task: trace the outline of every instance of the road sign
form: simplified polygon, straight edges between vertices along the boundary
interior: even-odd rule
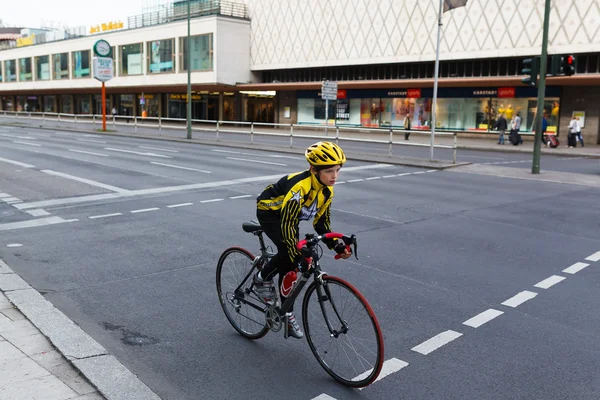
[[[336,100],[337,98],[338,85],[336,81],[323,81],[322,84],[321,92],[321,96],[323,100]]]
[[[114,74],[114,66],[112,58],[104,57],[95,57],[93,60],[93,66],[94,78],[102,82],[106,82],[113,78]]]

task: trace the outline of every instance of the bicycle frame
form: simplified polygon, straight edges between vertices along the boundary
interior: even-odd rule
[[[291,309],[297,298],[308,281],[312,274],[315,280],[319,304],[329,331],[332,336],[337,338],[341,334],[347,332],[348,328],[347,324],[340,315],[335,304],[332,299],[328,287],[323,284],[322,276],[327,275],[321,270],[316,246],[322,239],[338,238],[343,239],[346,246],[354,243],[354,252],[356,257],[356,240],[354,236],[348,237],[335,233],[329,233],[324,235],[318,236],[307,234],[306,239],[299,242],[298,247],[302,252],[305,257],[308,268],[302,274],[289,295],[280,307],[276,307],[275,309],[279,317],[284,316]],[[274,254],[267,251],[261,230],[252,233],[259,238],[261,255],[254,260],[252,268],[235,290],[235,294],[238,300],[262,312],[267,312],[268,307],[261,307],[251,302],[245,300],[244,292],[241,288],[253,274],[255,269],[262,263],[266,263]],[[331,323],[324,305],[326,301],[330,302],[341,326],[340,330],[335,330]],[[287,339],[287,320],[286,323],[286,332],[285,336]]]

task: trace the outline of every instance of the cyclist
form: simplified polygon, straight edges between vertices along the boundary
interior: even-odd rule
[[[299,267],[304,268],[304,259],[295,244],[299,241],[299,221],[314,219],[313,226],[318,235],[330,232],[330,207],[334,195],[333,188],[342,166],[346,161],[345,154],[337,144],[329,142],[318,142],[308,147],[304,154],[309,164],[309,170],[284,176],[277,182],[266,187],[257,199],[257,217],[263,230],[276,246],[279,252],[254,277],[254,283],[257,294],[268,304],[273,304],[275,299],[274,276],[279,272],[279,286],[281,287],[285,274]],[[304,335],[293,313],[293,306],[288,313],[288,332],[295,338],[301,339]],[[324,242],[328,247],[334,250],[345,259],[351,256],[351,252],[342,241],[332,239]],[[282,294],[282,302],[287,298]],[[281,293],[285,291],[282,287]]]

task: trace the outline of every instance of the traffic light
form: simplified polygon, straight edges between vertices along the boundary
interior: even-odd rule
[[[550,76],[560,76],[561,74],[563,57],[560,55],[552,55],[551,60]]]
[[[572,55],[566,55],[562,57],[561,70],[562,74],[569,76],[575,74],[577,66],[577,62],[575,57]]]
[[[522,71],[522,75],[529,75],[529,77],[522,79],[522,82],[527,85],[534,87],[537,85],[537,82],[539,70],[539,57],[535,57],[523,60],[523,65],[524,67]]]

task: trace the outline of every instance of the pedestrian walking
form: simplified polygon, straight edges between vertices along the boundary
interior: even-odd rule
[[[410,133],[411,127],[411,123],[410,114],[407,114],[404,120],[405,138],[405,140],[409,140]]]
[[[505,143],[504,137],[506,129],[507,129],[507,121],[503,114],[501,113],[498,118],[494,126],[494,129],[498,130],[499,134],[498,143],[496,144],[504,145]]]
[[[576,131],[576,141],[578,141],[580,142],[582,147],[584,147],[584,143],[582,135],[582,129],[581,122],[579,117],[576,117],[577,122]]]
[[[573,115],[572,119],[569,124],[568,131],[568,148],[574,148],[576,147],[577,137],[577,132],[582,130],[580,129],[579,123],[576,117],[574,116]]]

